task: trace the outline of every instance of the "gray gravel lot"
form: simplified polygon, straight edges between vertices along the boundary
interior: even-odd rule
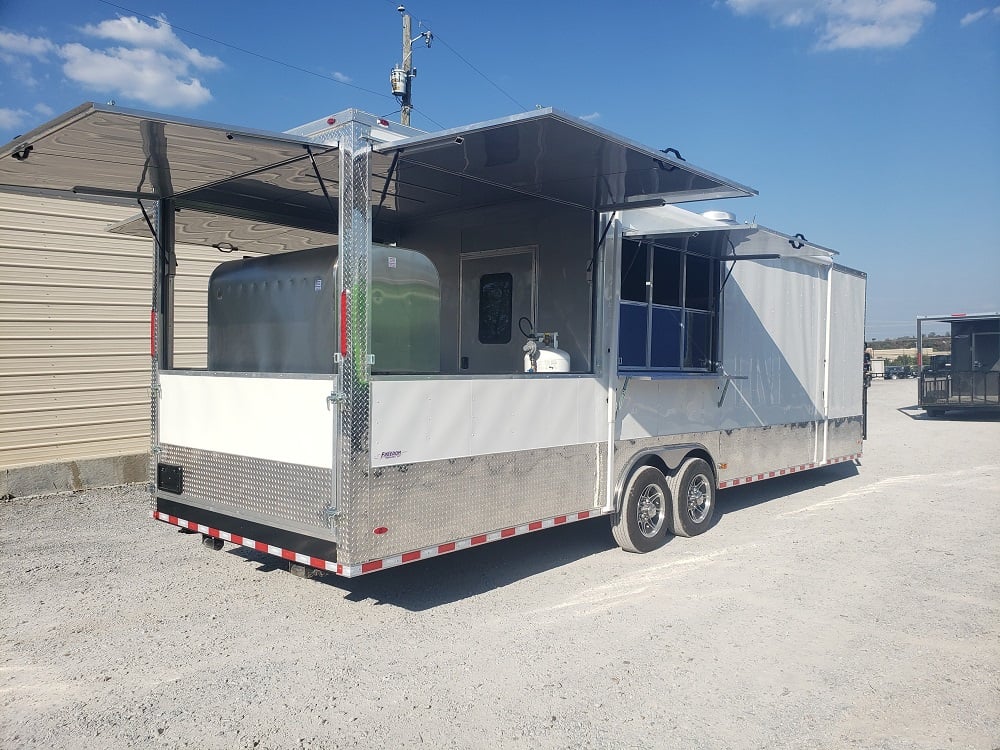
[[[355,579],[293,577],[273,558],[229,545],[221,553],[202,548],[197,538],[150,519],[147,494],[129,487],[0,503],[0,748],[282,748],[395,747],[626,748],[1000,748],[1000,421],[993,419],[928,420],[914,407],[914,381],[876,382],[871,391],[870,437],[860,466],[841,465],[721,492],[718,525],[702,537],[674,540],[650,555],[628,555],[613,546],[606,518],[542,532]]]

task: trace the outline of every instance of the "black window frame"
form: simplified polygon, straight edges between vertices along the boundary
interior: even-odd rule
[[[717,371],[720,319],[720,305],[722,281],[722,262],[714,256],[690,251],[684,247],[661,241],[622,239],[622,257],[634,257],[636,247],[645,249],[646,281],[645,302],[621,298],[621,284],[625,271],[624,265],[619,272],[619,332],[618,370],[625,372],[644,372],[713,373]],[[623,338],[622,323],[626,318],[636,322],[640,310],[645,310],[645,355],[643,364],[622,363]],[[708,302],[702,297],[697,298],[697,306],[691,306],[696,300],[689,300],[688,266],[707,261],[709,265],[708,280]],[[656,258],[658,254],[676,266],[679,259],[680,278],[666,277],[668,283],[677,284],[678,289],[658,296],[656,288],[657,274]],[[671,325],[670,318],[676,320],[677,337],[667,341],[678,348],[667,365],[661,347],[656,346],[663,338],[654,338],[658,327]],[[690,336],[698,317],[703,315],[708,321],[707,337],[697,341]],[[706,350],[700,359],[704,364],[700,366],[692,363],[691,359],[695,351],[693,347],[700,343],[699,349]],[[656,298],[678,300],[679,289],[679,306],[654,302]],[[637,353],[637,342],[632,335],[627,344],[633,355]],[[660,363],[653,363],[657,356]]]

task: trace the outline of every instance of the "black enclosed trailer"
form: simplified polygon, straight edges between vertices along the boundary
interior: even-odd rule
[[[956,314],[941,316],[923,316],[917,318],[917,351],[919,376],[918,391],[918,404],[932,417],[942,416],[946,411],[971,409],[1000,411],[1000,313],[979,313],[975,314]],[[923,333],[930,323],[942,323],[948,326],[951,345],[950,356],[937,355],[923,358]]]

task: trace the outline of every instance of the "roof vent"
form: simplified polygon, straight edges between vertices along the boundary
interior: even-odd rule
[[[734,214],[728,211],[714,210],[702,212],[704,218],[728,224],[736,224],[738,223]]]

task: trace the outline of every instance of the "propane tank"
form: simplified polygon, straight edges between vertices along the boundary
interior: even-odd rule
[[[534,334],[525,346],[524,369],[525,373],[570,373],[571,356],[565,351],[558,348],[558,332]]]

